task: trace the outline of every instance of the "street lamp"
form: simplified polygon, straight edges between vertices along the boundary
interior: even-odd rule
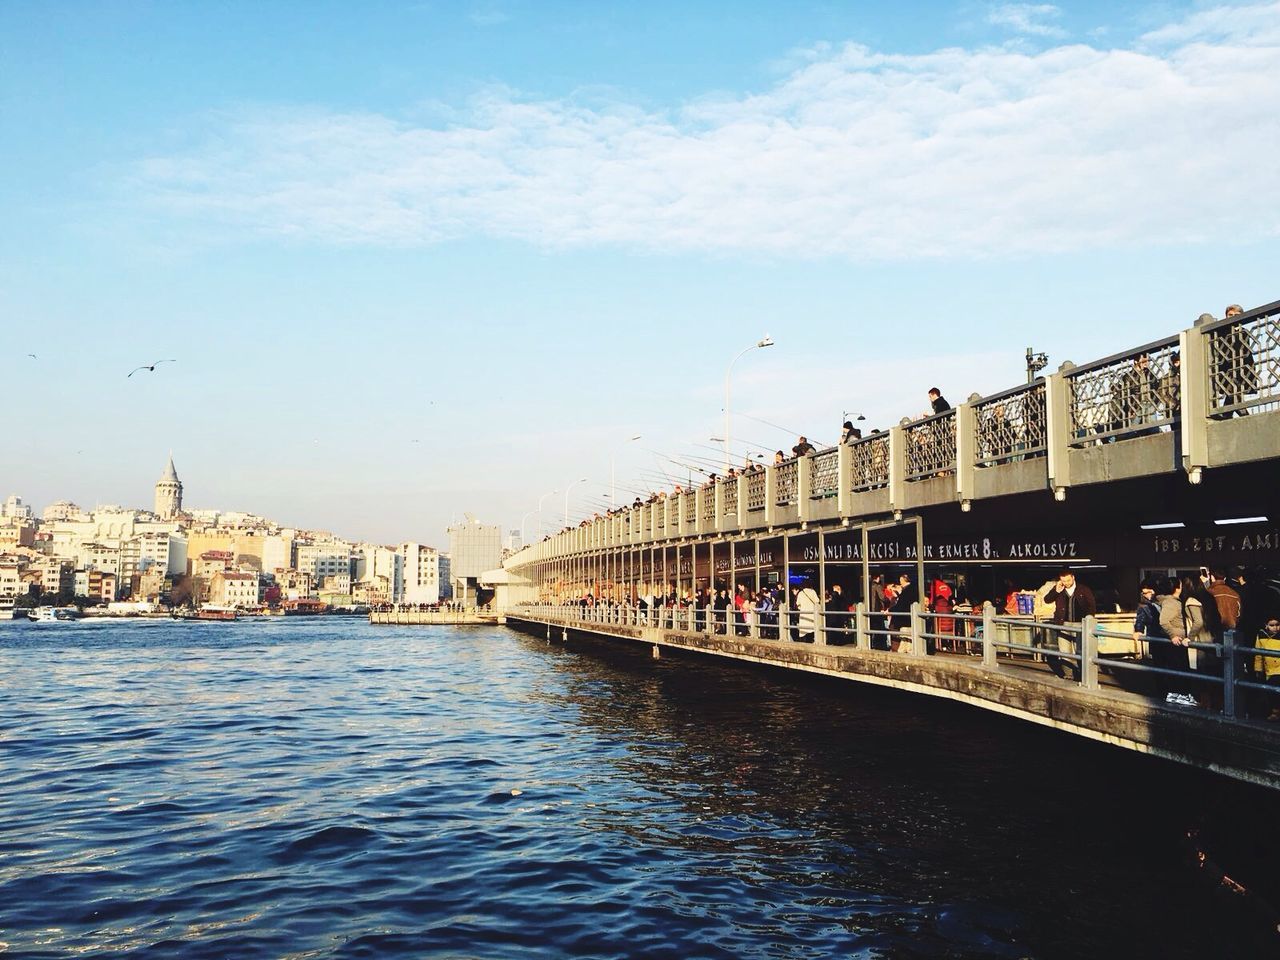
[[[752,349],[769,347],[774,345],[773,339],[766,335],[754,344],[746,348],[737,354],[730,363],[726,372],[725,383],[725,428],[724,447],[725,467],[726,473],[731,465],[730,453],[731,431],[730,402],[731,390],[731,375],[734,363]]]
[[[527,543],[527,538],[525,532],[525,523],[530,516],[537,511],[531,510],[526,512],[522,518],[520,527],[521,541],[521,546],[524,547]]]
[[[619,448],[627,443],[641,439],[641,435],[635,435],[620,443],[615,445],[611,453],[611,476],[610,499],[616,508],[616,453]]]
[[[573,487],[579,483],[586,482],[587,478],[583,477],[571,482],[567,487],[565,493],[564,527],[569,527],[569,494]]]
[[[543,533],[542,505],[546,498],[558,492],[557,490],[553,490],[541,496],[538,502],[537,514],[538,516],[538,533],[540,537]]]

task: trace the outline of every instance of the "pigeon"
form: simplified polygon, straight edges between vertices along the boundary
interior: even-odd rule
[[[158,365],[167,362],[176,362],[176,359],[163,359],[156,361],[150,365],[143,365],[136,368],[127,375],[127,377],[132,377],[133,375],[141,370],[147,370],[153,372]]]

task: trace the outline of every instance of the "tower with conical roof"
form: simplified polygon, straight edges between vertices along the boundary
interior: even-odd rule
[[[155,486],[154,512],[163,519],[167,520],[172,519],[181,511],[183,486],[177,474],[170,454],[164,473]]]

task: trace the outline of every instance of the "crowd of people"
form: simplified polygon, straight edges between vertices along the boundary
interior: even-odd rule
[[[1205,569],[1197,576],[1143,581],[1132,626],[1133,640],[1144,644],[1148,663],[1158,671],[1159,685],[1168,704],[1207,707],[1221,706],[1221,688],[1204,679],[1223,676],[1221,648],[1227,630],[1235,631],[1235,646],[1242,648],[1237,676],[1280,689],[1280,595],[1273,584],[1253,583],[1245,570]],[[1019,590],[1007,582],[1005,596],[969,597],[965,585],[931,577],[922,594],[911,571],[873,577],[865,615],[870,649],[895,652],[908,648],[917,634],[911,621],[914,606],[929,619],[920,632],[928,653],[940,651],[977,656],[981,653],[983,607],[990,601],[998,614],[1069,629],[1036,629],[1031,638],[1056,676],[1078,680],[1081,673],[1080,624],[1088,617],[1121,609],[1116,597],[1108,591],[1101,607],[1096,593],[1067,568],[1034,590]],[[786,589],[780,581],[754,588],[745,583],[724,581],[680,592],[670,583],[665,591],[643,586],[621,601],[585,593],[577,602],[603,620],[812,644],[820,630],[824,644],[834,646],[855,642],[858,587],[832,581],[820,595],[813,577],[795,573]],[[1269,699],[1264,719],[1280,722],[1280,695]]]

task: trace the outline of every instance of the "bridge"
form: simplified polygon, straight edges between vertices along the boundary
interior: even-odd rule
[[[1006,585],[1036,590],[1068,565],[1103,598],[1131,610],[1142,576],[1200,573],[1201,566],[1246,568],[1255,582],[1280,572],[1277,471],[1280,454],[1280,306],[1278,302],[1081,365],[1067,363],[1048,376],[854,441],[621,511],[560,532],[507,558],[499,600],[509,623],[554,638],[580,633],[646,644],[656,653],[676,648],[936,695],[1273,787],[1280,787],[1280,735],[1257,716],[1280,699],[1244,669],[1258,655],[1251,635],[1228,634],[1202,650],[1221,659],[1222,670],[1171,676],[1152,662],[1150,643],[1132,639],[1132,615],[1106,614],[1060,628],[1002,610]],[[838,587],[853,610],[814,616],[812,643],[797,643],[792,632],[805,615],[784,605],[773,628],[764,617],[721,623],[694,599],[701,591],[741,584],[748,590],[800,580],[813,585],[820,597]],[[907,569],[919,586],[947,578],[976,598],[995,600],[968,613],[936,613],[916,603],[905,631],[886,629],[871,605],[877,577]],[[1162,692],[1174,683],[1195,687],[1201,708],[1166,706]],[[1053,656],[1077,668],[1079,680],[1063,680],[1048,671]],[[674,600],[640,611],[638,599],[649,594]],[[1249,596],[1254,604],[1280,601],[1262,590]]]

